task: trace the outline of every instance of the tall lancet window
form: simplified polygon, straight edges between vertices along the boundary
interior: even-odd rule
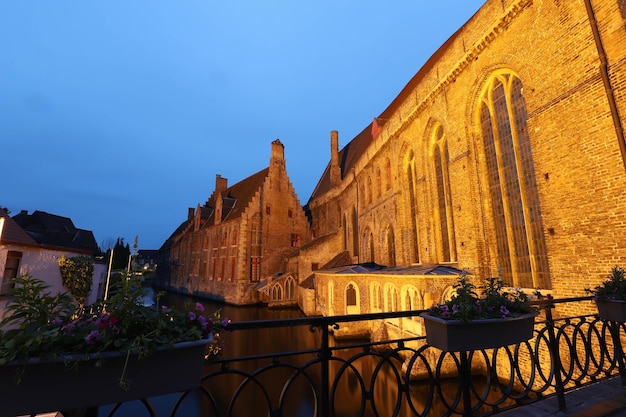
[[[408,160],[406,166],[406,182],[408,191],[410,216],[410,234],[409,238],[410,246],[410,257],[411,263],[420,263],[419,254],[419,244],[417,224],[417,217],[418,213],[416,189],[415,166],[415,159],[412,150],[408,156]]]
[[[513,74],[506,72],[499,72],[490,79],[481,96],[479,113],[485,154],[492,219],[496,237],[498,266],[504,280],[515,285],[530,288],[550,288],[548,260],[533,161],[526,121],[527,116],[521,81]]]
[[[451,262],[456,260],[456,255],[453,222],[453,216],[448,168],[448,154],[447,143],[444,136],[443,127],[440,125],[436,125],[433,131],[433,143],[432,156],[433,160],[437,203],[438,230],[439,244],[440,251],[439,255],[442,262]]]

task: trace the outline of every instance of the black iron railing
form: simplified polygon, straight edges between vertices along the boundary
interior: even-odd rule
[[[387,340],[338,342],[332,335],[340,327],[369,323],[389,324],[390,329],[401,335],[402,320],[414,320],[422,311],[383,313],[328,317],[315,317],[270,321],[233,322],[229,327],[229,332],[256,332],[257,337],[263,337],[273,329],[309,328],[315,347],[298,350],[239,355],[235,357],[226,357],[206,367],[201,387],[184,393],[144,401],[134,405],[120,404],[114,407],[100,407],[99,415],[121,416],[125,413],[140,414],[128,407],[137,407],[149,415],[178,417],[241,416],[445,416],[458,415],[488,416],[525,404],[556,396],[561,409],[566,409],[565,392],[616,375],[623,367],[623,355],[620,340],[626,333],[623,324],[602,322],[594,314],[561,318],[552,317],[555,303],[564,306],[583,302],[590,303],[590,296],[539,302],[542,313],[536,321],[533,340],[515,345],[482,351],[447,353],[428,346],[423,336],[394,337]],[[226,350],[254,351],[245,347],[228,345]]]

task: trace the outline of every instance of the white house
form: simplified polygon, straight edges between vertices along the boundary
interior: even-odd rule
[[[62,256],[69,258],[79,256],[96,256],[99,252],[92,233],[81,229],[76,229],[70,219],[41,212],[36,212],[30,215],[24,212],[11,218],[4,210],[0,209],[0,317],[7,299],[7,294],[12,285],[12,281],[15,277],[28,274],[47,283],[53,292],[68,291],[63,286],[58,260]],[[94,274],[92,290],[85,304],[90,304],[102,297],[104,285],[106,278],[106,264],[96,261],[94,268]],[[74,238],[67,240],[62,238],[61,234],[74,234]],[[54,223],[61,226],[62,232],[54,227]],[[23,228],[18,222],[25,224],[28,231]],[[63,243],[67,241],[75,243]]]

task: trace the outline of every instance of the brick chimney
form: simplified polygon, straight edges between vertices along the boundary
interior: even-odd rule
[[[225,178],[218,174],[216,174],[215,189],[215,193],[220,193],[228,188],[228,182],[227,178]]]
[[[330,182],[332,187],[338,186],[341,182],[341,169],[339,165],[338,133],[335,129],[330,134],[331,159],[330,166]]]
[[[275,177],[278,172],[285,170],[284,146],[278,138],[271,143],[270,173],[270,177]]]

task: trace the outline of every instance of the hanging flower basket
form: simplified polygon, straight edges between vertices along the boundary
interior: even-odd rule
[[[622,322],[626,322],[626,301],[618,300],[596,300],[596,304],[598,309],[598,314],[601,319],[607,321]]]
[[[530,313],[515,317],[487,319],[477,319],[469,321],[455,320],[448,320],[433,316],[427,313],[419,314],[424,320],[426,332],[426,337],[428,344],[444,351],[454,352],[459,351],[468,351],[493,348],[515,344],[528,340],[533,337],[534,320],[538,313]]]
[[[0,390],[2,397],[0,408],[0,417],[8,417],[82,408],[139,399],[192,389],[200,385],[206,345],[212,342],[212,338],[174,344],[174,350],[160,350],[140,360],[136,354],[127,355],[117,352],[106,352],[84,358],[68,358],[51,361],[41,361],[34,359],[26,363],[12,363],[0,366]],[[122,374],[124,381],[120,384]]]

